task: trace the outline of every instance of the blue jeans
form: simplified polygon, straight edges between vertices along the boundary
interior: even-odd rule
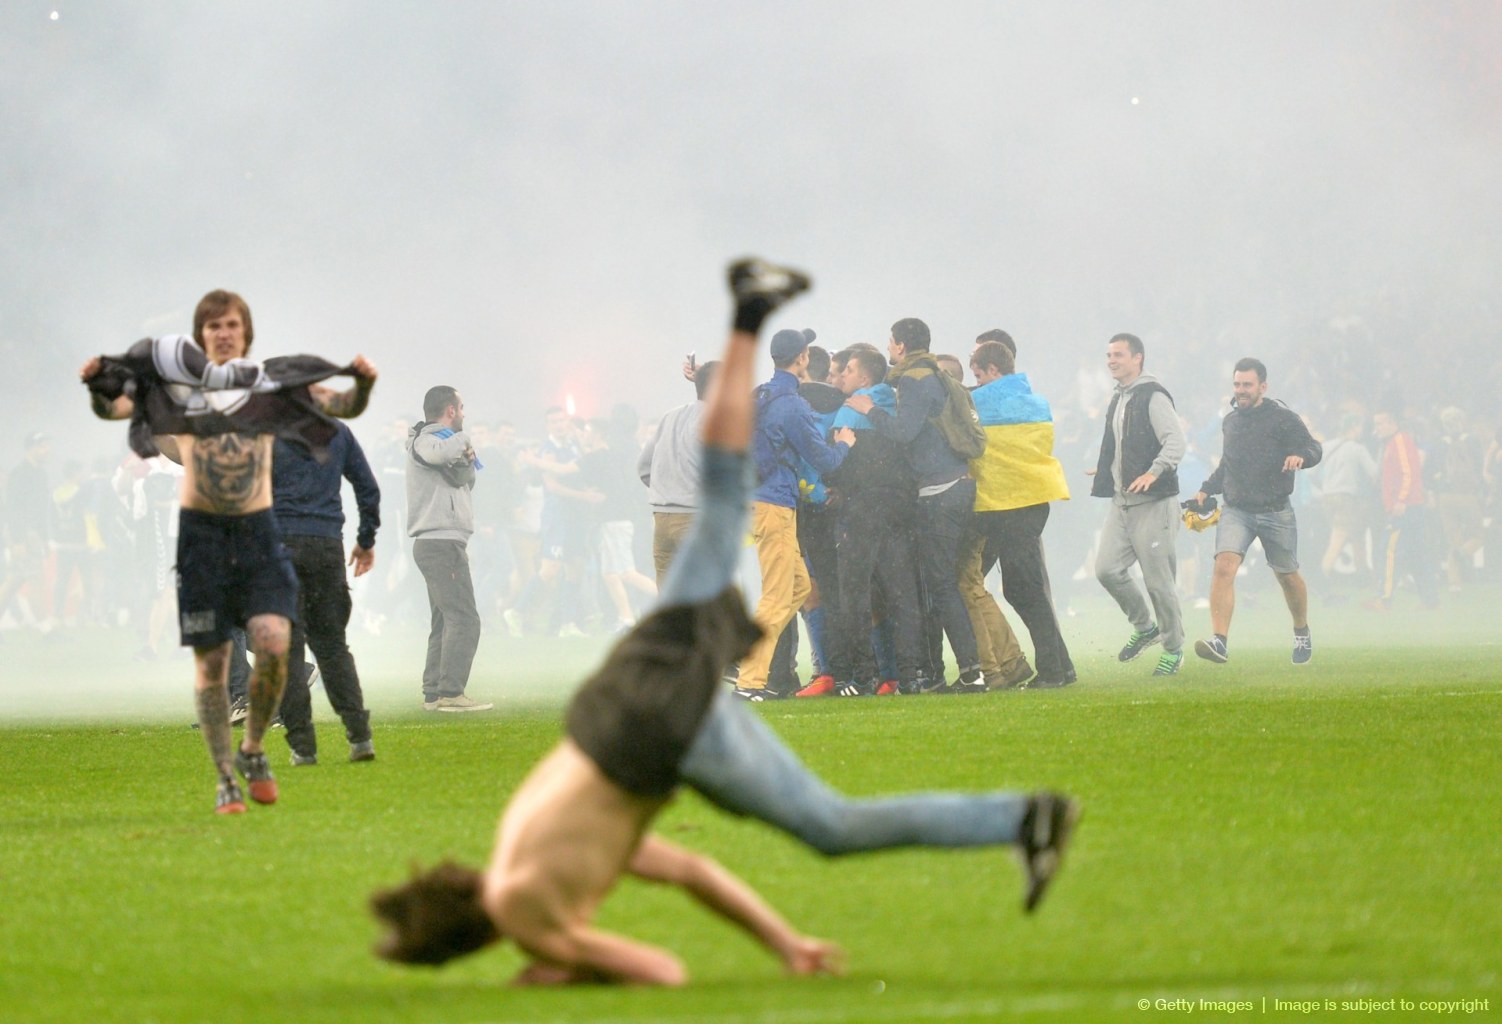
[[[790,834],[828,856],[908,845],[958,847],[1016,843],[1028,798],[1010,791],[979,794],[921,793],[890,798],[850,799],[835,792],[813,774],[745,704],[723,686],[715,697],[695,739],[679,766],[679,778],[722,809],[761,820]],[[730,585],[744,531],[749,493],[748,460],[743,454],[705,447],[700,513],[668,574],[659,600],[663,606],[707,600]]]

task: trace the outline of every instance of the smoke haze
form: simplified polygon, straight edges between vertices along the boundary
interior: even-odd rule
[[[819,288],[794,314],[832,343],[885,340],[886,326],[905,314],[928,318],[939,349],[964,352],[978,330],[1003,325],[1020,340],[1025,368],[1055,389],[1117,329],[1228,361],[1395,291],[1405,312],[1455,316],[1491,294],[1502,275],[1502,220],[1497,199],[1501,9],[1490,3],[1420,5],[1364,3],[758,4],[724,13],[685,3],[449,4],[408,8],[354,4],[20,4],[0,13],[5,246],[0,343],[29,386],[6,403],[11,429],[43,419],[91,444],[101,435],[70,377],[81,359],[151,332],[188,329],[196,297],[219,285],[243,292],[257,315],[260,356],[307,349],[338,359],[365,351],[386,371],[374,414],[412,416],[429,381],[463,382],[472,414],[534,421],[542,406],[574,391],[586,413],[628,396],[646,416],[684,399],[674,366],[684,351],[714,349],[727,316],[718,274],[726,257],[751,250],[808,265]],[[1468,327],[1495,336],[1491,315]]]

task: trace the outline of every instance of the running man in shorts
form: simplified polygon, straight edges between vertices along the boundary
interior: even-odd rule
[[[802,274],[755,260],[732,265],[729,282],[737,304],[731,337],[704,412],[700,511],[664,582],[657,609],[628,633],[577,693],[566,714],[566,737],[529,773],[503,813],[491,862],[484,872],[449,862],[371,897],[373,911],[392,928],[376,951],[390,961],[436,965],[509,937],[532,959],[515,981],[523,985],[613,982],[679,985],[687,980],[684,965],[668,951],[598,929],[591,919],[622,874],[676,885],[762,942],[794,974],[838,972],[844,955],[834,943],[800,934],[743,881],[717,864],[648,832],[678,786],[685,783],[728,812],[763,820],[828,855],[916,845],[950,847],[1016,845],[1026,876],[1025,908],[1032,911],[1057,869],[1079,811],[1074,801],[1053,793],[922,794],[886,799],[846,800],[813,775],[720,679],[760,635],[731,580],[746,527],[753,413],[752,374],[758,332],[766,315],[810,285]]]
[[[364,410],[378,372],[362,355],[343,368],[309,356],[280,357],[263,366],[245,359],[254,336],[250,310],[240,295],[216,290],[204,296],[194,314],[194,335],[142,340],[124,355],[89,359],[79,373],[91,392],[94,413],[104,419],[131,419],[131,446],[145,458],[161,453],[184,466],[176,568],[182,645],[194,648],[196,716],[218,776],[216,813],[244,813],[248,807],[233,771],[243,775],[252,800],[274,804],[279,790],[264,753],[263,737],[275,716],[285,684],[291,622],[297,614],[298,582],[272,511],[272,451],[278,435],[307,444],[317,456],[335,431],[327,416],[352,417]],[[232,627],[244,628],[255,656],[244,739],[233,751],[227,676]],[[356,377],[353,388],[336,392],[316,383],[338,373]]]

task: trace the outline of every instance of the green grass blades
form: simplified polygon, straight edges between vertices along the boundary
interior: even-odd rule
[[[1020,913],[1021,875],[1007,851],[905,851],[828,861],[758,824],[730,818],[685,794],[660,822],[663,833],[740,871],[801,928],[847,946],[851,972],[843,979],[783,979],[770,956],[677,893],[626,881],[604,905],[601,924],[673,948],[693,975],[688,990],[517,991],[504,986],[523,961],[506,946],[435,971],[386,966],[368,952],[378,932],[364,905],[367,893],[443,856],[483,863],[504,798],[558,735],[562,699],[602,646],[488,640],[471,692],[502,703],[493,714],[424,715],[409,675],[381,666],[421,663],[420,635],[357,643],[375,710],[377,762],[349,765],[340,729],[316,691],[322,765],[292,769],[279,733],[267,737],[283,800],[228,820],[212,815],[213,779],[200,737],[190,729],[187,662],[141,674],[146,711],[101,684],[112,724],[11,715],[0,733],[1,1018],[20,1022],[181,1021],[682,1022],[1145,1021],[1187,1016],[1225,1020],[1228,1006],[1260,1019],[1431,1019],[1420,1003],[1490,999],[1474,1020],[1500,1013],[1497,949],[1502,949],[1502,850],[1496,839],[1502,779],[1500,659],[1480,618],[1439,617],[1407,647],[1373,647],[1398,621],[1316,618],[1314,665],[1289,666],[1285,622],[1276,606],[1239,615],[1230,664],[1215,667],[1190,656],[1182,676],[1153,680],[1149,661],[1118,666],[1113,656],[1129,629],[1100,610],[1065,625],[1079,658],[1081,683],[1058,692],[781,702],[756,709],[828,780],[856,795],[922,788],[1058,787],[1081,797],[1086,813],[1064,871],[1035,917]],[[1359,1000],[1410,1000],[1413,1011],[1358,1012]]]

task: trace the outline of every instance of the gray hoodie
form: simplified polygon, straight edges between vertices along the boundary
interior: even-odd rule
[[[443,424],[419,422],[409,432],[406,448],[409,455],[406,477],[408,532],[413,538],[467,541],[474,529],[471,492],[476,480],[476,469],[464,453],[471,443],[466,432],[460,431],[447,438],[438,437],[437,433],[444,429]]]

